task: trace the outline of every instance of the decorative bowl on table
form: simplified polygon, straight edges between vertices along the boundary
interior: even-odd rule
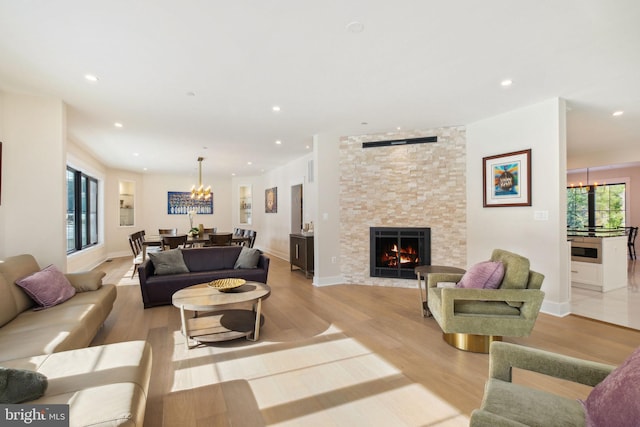
[[[246,283],[246,279],[234,278],[226,278],[224,279],[218,279],[208,283],[207,285],[220,291],[223,292],[229,291],[240,286]]]

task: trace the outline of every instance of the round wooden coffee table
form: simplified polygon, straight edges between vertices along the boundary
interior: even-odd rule
[[[262,300],[267,298],[271,291],[269,286],[263,283],[255,282],[247,282],[241,286],[223,292],[204,283],[188,287],[174,293],[172,297],[172,304],[180,309],[181,319],[181,331],[185,338],[185,344],[187,348],[192,348],[189,341],[192,339],[198,342],[213,342],[229,340],[244,337],[255,342],[259,337],[260,327],[264,320],[261,314],[261,306]],[[233,305],[252,302],[252,309],[224,309],[225,306]],[[191,311],[195,312],[193,317],[188,318],[185,311]],[[206,314],[199,315],[200,311]]]

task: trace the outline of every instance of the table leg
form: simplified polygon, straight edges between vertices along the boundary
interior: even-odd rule
[[[185,345],[188,351],[191,348],[189,342],[189,338],[188,323],[186,317],[186,316],[183,304],[180,306],[181,324],[182,322],[181,331],[185,339]]]
[[[425,278],[425,292],[423,297],[422,277],[420,273],[416,273],[418,282],[419,299],[420,305],[420,310],[422,317],[430,317],[430,312],[426,306],[427,302],[427,294],[428,290],[426,288],[426,275]]]
[[[260,298],[254,305],[255,320],[254,331],[253,337],[251,338],[247,335],[247,339],[251,341],[257,341],[259,338],[260,329],[261,317],[261,303],[262,299]]]
[[[419,299],[420,307],[420,312],[423,317],[424,317],[423,295],[422,288],[421,277],[421,273],[416,273],[418,284]]]

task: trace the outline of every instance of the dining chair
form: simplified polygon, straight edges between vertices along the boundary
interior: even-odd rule
[[[170,235],[174,236],[177,235],[177,228],[171,228],[167,229],[158,229],[158,234],[163,235]]]
[[[633,260],[637,259],[635,247],[635,240],[637,236],[638,232],[638,227],[628,227],[628,243],[627,241],[629,257],[632,261]]]
[[[142,243],[144,232],[137,232],[129,235],[129,243],[132,251],[133,257],[133,269],[131,277],[132,279],[137,271],[137,267],[142,263],[142,254],[141,256],[142,248]]]
[[[250,248],[253,248],[254,246],[257,234],[258,233],[254,230],[249,230],[249,231],[248,235],[249,239],[247,246]]]
[[[212,246],[227,246],[231,245],[232,239],[232,233],[218,233],[216,234],[210,234],[209,237],[209,245]]]
[[[163,248],[167,249],[175,249],[180,247],[183,248],[186,246],[187,240],[187,235],[181,235],[177,236],[171,235],[165,235],[162,237],[163,243]]]

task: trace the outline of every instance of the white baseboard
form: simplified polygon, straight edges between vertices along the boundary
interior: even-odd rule
[[[313,280],[313,285],[317,287],[336,285],[345,283],[345,280],[343,276],[338,276],[326,277],[320,278],[314,275]]]
[[[570,302],[561,303],[557,303],[553,302],[543,301],[542,307],[541,307],[540,311],[544,313],[559,317],[564,317],[571,314],[571,307]]]

